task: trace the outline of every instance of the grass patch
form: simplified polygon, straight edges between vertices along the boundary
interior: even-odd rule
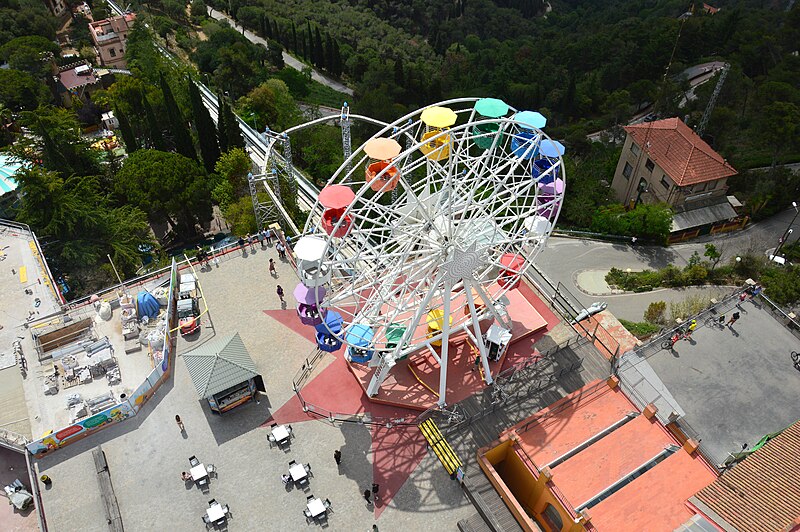
[[[341,92],[335,90],[312,79],[308,84],[309,93],[302,98],[303,103],[326,106],[336,108],[340,108],[345,100],[352,108],[353,102],[353,97]]]
[[[641,340],[645,339],[658,332],[661,328],[660,326],[646,322],[634,322],[622,319],[619,319],[620,323],[632,334],[637,338]]]

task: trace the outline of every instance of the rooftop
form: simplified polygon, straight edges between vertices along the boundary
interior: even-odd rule
[[[68,69],[59,72],[58,79],[67,90],[71,90],[82,86],[94,84],[98,82],[98,79],[93,69],[89,68],[84,64],[80,64]]]
[[[206,399],[258,375],[255,365],[252,360],[238,333],[233,334],[208,342],[184,355],[183,358],[199,396]]]
[[[665,171],[670,178],[679,186],[686,186],[721,179],[739,173],[731,166],[690,128],[677,117],[623,127],[638,146],[642,147],[651,160]]]
[[[124,32],[128,30],[133,24],[136,18],[135,13],[128,13],[124,15],[111,17],[97,21],[89,23],[89,28],[95,38],[105,35]]]
[[[761,530],[788,530],[800,515],[800,487],[797,481],[800,476],[800,422],[797,422],[735,466],[721,478],[699,491],[692,502],[705,514],[709,508],[720,519],[714,518],[718,525],[732,527],[743,532]]]
[[[520,446],[538,468],[549,467],[553,475],[552,482],[574,508],[587,507],[592,523],[598,530],[672,530],[693,515],[686,505],[686,500],[700,488],[706,486],[716,478],[715,472],[699,456],[690,456],[656,419],[646,419],[618,388],[612,389],[603,381],[596,381],[560,400],[535,416],[534,421],[527,420],[508,430],[515,430],[520,438]],[[664,453],[663,460],[638,476],[630,478],[632,472]],[[625,487],[596,500],[597,496],[628,477]]]

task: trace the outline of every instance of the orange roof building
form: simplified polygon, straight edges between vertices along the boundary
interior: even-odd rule
[[[498,441],[478,453],[479,463],[525,531],[537,529],[567,531],[589,530],[610,531],[628,530],[671,531],[688,521],[694,515],[686,500],[717,478],[716,471],[696,452],[690,441],[683,446],[657,419],[653,408],[640,412],[618,387],[615,380],[590,383],[502,433]]]
[[[800,421],[788,428],[738,464],[720,478],[698,492],[689,502],[697,512],[723,530],[736,530],[743,532],[770,530],[792,531],[800,530],[800,446]]]
[[[739,173],[679,118],[670,118],[624,127],[627,135],[612,183],[612,190],[621,202],[632,207],[639,203],[667,203],[678,213],[703,209],[674,224],[673,231],[679,231],[730,219],[737,215],[727,200],[727,179]]]

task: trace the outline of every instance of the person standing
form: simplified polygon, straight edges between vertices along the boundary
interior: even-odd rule
[[[369,489],[365,489],[367,490],[364,490],[363,495],[364,498],[368,504],[372,504],[372,501],[370,497],[371,495],[371,493]]]
[[[379,494],[378,496],[379,488],[379,484],[373,482],[372,487],[372,492],[373,498],[376,502],[379,498]]]
[[[692,319],[687,329],[687,331],[684,337],[684,338],[688,340],[689,339],[696,328],[697,327],[697,323],[696,319]]]
[[[738,312],[734,312],[726,325],[730,328],[740,317],[740,313]]]
[[[267,244],[270,245],[272,244],[272,233],[271,229],[267,228],[264,229],[265,239]]]
[[[183,423],[179,415],[176,415],[175,418],[177,424],[182,433],[184,430],[185,432],[185,428]]]
[[[269,258],[269,271],[270,273],[274,278],[277,274],[275,264],[273,258]]]
[[[240,236],[237,242],[237,243],[241,250],[243,257],[246,253],[245,242],[245,240]]]
[[[279,285],[277,285],[276,293],[283,304],[284,301],[284,292],[283,288]]]
[[[338,449],[333,452],[334,459],[338,467],[341,463],[342,455],[341,451]]]

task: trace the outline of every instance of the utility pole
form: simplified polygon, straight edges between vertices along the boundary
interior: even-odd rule
[[[699,125],[696,130],[697,135],[702,137],[702,136],[709,120],[711,114],[715,106],[716,101],[727,76],[731,64],[725,63],[722,68],[721,73],[714,90],[709,100]]]

